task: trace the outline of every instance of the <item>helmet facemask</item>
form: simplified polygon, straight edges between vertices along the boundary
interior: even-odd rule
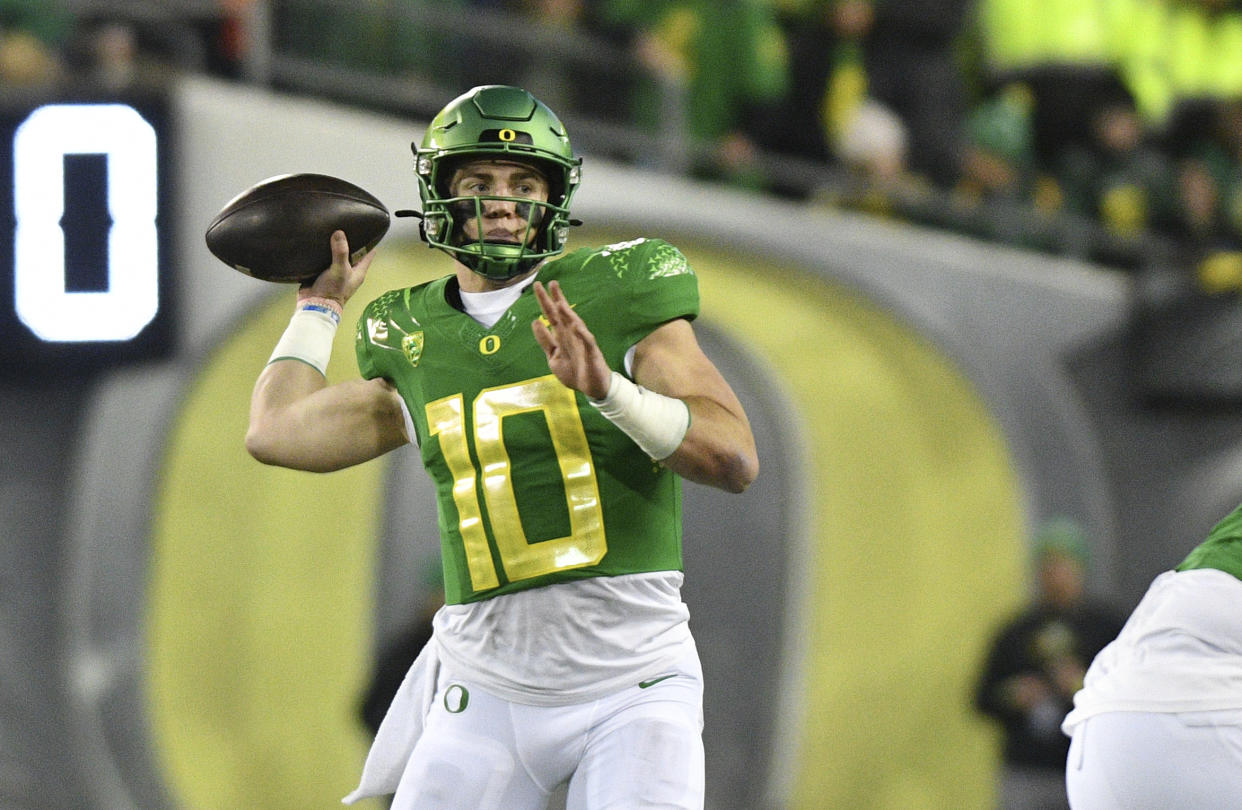
[[[443,250],[475,272],[491,280],[505,280],[526,273],[541,261],[564,250],[570,224],[569,205],[580,179],[580,158],[574,158],[562,125],[550,109],[519,88],[500,86],[478,87],[450,103],[431,123],[421,145],[415,144],[416,170],[423,202],[423,237],[431,246]],[[479,160],[521,164],[532,167],[544,177],[548,186],[548,201],[518,197],[453,195],[450,185],[456,169],[466,163]],[[494,204],[518,205],[519,217],[527,223],[521,243],[490,241],[485,237],[485,212]],[[477,238],[466,238],[465,225],[472,220],[477,223]]]

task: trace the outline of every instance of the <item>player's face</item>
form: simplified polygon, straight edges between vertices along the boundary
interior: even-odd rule
[[[466,163],[455,172],[450,185],[450,193],[455,197],[473,196],[480,197],[517,197],[545,203],[548,199],[549,189],[547,178],[534,167],[522,163],[491,160],[480,160]],[[483,200],[482,205],[482,217],[477,216],[473,206],[463,206],[458,219],[464,236],[468,241],[480,240],[516,244],[532,240],[537,232],[538,217],[532,222],[532,211],[541,212],[543,208],[519,202],[502,200]]]

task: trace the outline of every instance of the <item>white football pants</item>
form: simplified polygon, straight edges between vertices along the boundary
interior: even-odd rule
[[[403,772],[393,800],[393,810],[544,810],[554,789],[568,780],[567,810],[702,810],[704,802],[704,754],[702,740],[702,673],[696,654],[667,672],[654,673],[644,687],[636,683],[618,694],[587,703],[560,707],[529,706],[504,700],[465,680],[451,678],[443,669],[424,729]]]
[[[1197,810],[1234,810],[1242,806],[1242,711],[1166,713],[1110,712],[1090,717],[1074,729],[1066,769],[1066,783],[1071,806],[1074,810],[1167,810],[1171,808],[1193,808]]]

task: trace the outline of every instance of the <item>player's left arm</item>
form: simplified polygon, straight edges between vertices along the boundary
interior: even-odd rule
[[[735,393],[699,345],[690,322],[679,318],[661,325],[636,344],[633,371],[636,386],[610,370],[589,328],[569,305],[555,280],[546,289],[537,281],[534,288],[545,318],[532,324],[535,335],[548,358],[549,367],[562,383],[585,394],[615,423],[660,462],[687,479],[733,492],[744,491],[758,474],[758,461],[754,439],[747,417]]]
[[[661,325],[637,344],[633,364],[633,379],[644,389],[685,402],[690,414],[689,428],[675,451],[660,462],[688,480],[713,486],[732,492],[742,492],[752,483],[758,472],[758,457],[750,423],[736,394],[720,372],[702,350],[690,322],[680,318]]]

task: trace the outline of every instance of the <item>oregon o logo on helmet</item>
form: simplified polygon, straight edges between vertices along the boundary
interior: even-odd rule
[[[446,689],[442,704],[449,713],[455,714],[464,712],[468,705],[469,701],[469,692],[462,684],[452,684]]]
[[[515,141],[517,137],[517,133],[513,129],[504,128],[499,131],[498,136],[501,141],[506,142],[510,142]]]

